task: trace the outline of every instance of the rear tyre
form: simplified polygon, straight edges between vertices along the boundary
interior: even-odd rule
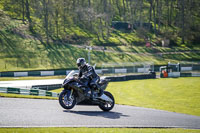
[[[73,92],[72,94],[68,99],[67,96],[67,91],[62,91],[59,96],[59,102],[61,106],[65,109],[72,109],[76,104],[76,97],[75,97]]]
[[[112,110],[113,106],[114,108],[115,102],[113,95],[109,92],[108,91],[104,91],[104,94],[110,98],[110,100],[111,98],[113,102],[109,102],[101,103],[99,104],[99,108],[103,110],[104,111],[108,111]]]

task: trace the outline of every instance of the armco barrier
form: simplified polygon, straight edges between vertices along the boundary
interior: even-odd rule
[[[5,87],[0,87],[0,93],[7,93],[7,88]]]
[[[120,76],[116,76],[112,77],[114,76],[106,77],[106,79],[110,79],[110,81],[123,81],[132,80],[147,79],[152,79],[156,78],[156,74],[155,73],[152,73],[148,74],[136,75],[132,75]]]
[[[54,71],[41,71],[41,76],[54,76]]]
[[[32,88],[35,88],[43,90],[47,90],[47,91],[61,88],[62,84],[54,84],[52,85],[33,85]]]
[[[28,89],[20,89],[20,94],[25,95],[29,95],[30,94],[30,90]]]
[[[18,88],[7,88],[7,93],[20,94],[20,89]]]
[[[28,72],[14,72],[14,77],[24,77],[28,76]]]
[[[54,75],[66,75],[66,70],[56,70],[55,72],[54,70]]]
[[[29,71],[28,74],[28,76],[40,76],[40,71]]]
[[[30,95],[39,95],[39,90],[33,89],[35,90],[30,90]]]
[[[180,77],[192,77],[192,73],[180,73]]]
[[[200,73],[192,73],[192,77],[200,77]]]
[[[200,71],[200,65],[193,65],[193,70],[196,71]]]
[[[46,91],[44,90],[39,90],[39,96],[46,96]]]
[[[0,93],[8,93],[17,94],[28,95],[43,96],[58,97],[58,93],[45,91],[46,90],[32,89],[27,89],[13,88],[7,87],[9,88],[4,87],[0,87]]]
[[[50,96],[51,97],[52,96],[52,92],[46,92],[46,96]]]
[[[1,72],[1,77],[14,77],[14,72]]]
[[[58,97],[60,95],[58,93],[52,92],[50,93],[52,93],[52,97]]]
[[[22,72],[2,72],[0,73],[0,77],[8,77],[29,76],[45,76],[62,75],[67,75],[71,70],[75,70],[75,72],[77,72],[79,71],[75,68],[69,69],[51,70],[32,71]],[[117,67],[111,67],[99,69],[96,69],[96,71],[98,74],[102,74],[119,73],[145,73],[149,71],[149,68],[144,68],[146,67],[139,65],[141,66],[137,66]],[[185,65],[181,66],[183,71],[200,71],[200,65],[194,64],[196,65]],[[164,65],[154,65],[153,70],[153,71],[158,72],[160,71],[160,67]]]

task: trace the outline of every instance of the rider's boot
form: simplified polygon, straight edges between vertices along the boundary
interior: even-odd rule
[[[99,92],[98,96],[101,97],[103,95],[104,91],[100,88],[99,87]]]

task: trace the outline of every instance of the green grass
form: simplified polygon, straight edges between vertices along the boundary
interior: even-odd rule
[[[11,71],[32,70],[38,70],[45,69],[43,70],[52,69],[57,69],[76,68],[76,59],[80,57],[84,57],[84,58],[88,59],[88,53],[89,52],[84,49],[82,49],[71,46],[60,44],[62,45],[50,45],[47,47],[42,46],[44,45],[35,44],[31,44],[33,45],[30,49],[30,47],[23,48],[23,52],[21,47],[17,45],[0,53],[0,63],[1,63],[0,67],[0,71]],[[169,61],[164,59],[163,58],[152,55],[142,55],[126,53],[110,52],[96,51],[92,51],[91,54],[91,64],[95,64],[99,67],[101,67],[102,63],[111,62],[119,62],[117,63],[124,62],[148,61],[150,60],[155,62],[155,64],[165,64]],[[15,52],[11,52],[13,51],[10,49],[15,49]]]
[[[6,49],[1,52],[0,53],[0,71],[17,71],[26,70],[57,69],[76,68],[76,59],[80,57],[84,57],[84,58],[88,59],[88,51],[84,49],[77,48],[69,45],[65,45],[61,44],[57,45],[55,44],[51,44],[47,46],[36,41],[31,42],[31,40],[21,40],[22,44],[15,43],[15,41],[11,44],[7,46],[1,46],[5,48]],[[159,57],[155,56],[150,54],[151,55],[140,55],[132,53],[120,53],[116,50],[116,52],[112,52],[94,51],[91,52],[91,58],[92,64],[96,64],[99,67],[101,67],[102,63],[111,62],[129,62],[148,61],[150,60],[155,62],[155,64],[165,64],[169,61]],[[0,42],[0,46],[3,45]],[[12,50],[15,49],[14,51]],[[122,51],[123,52],[123,48]]]
[[[25,98],[38,99],[45,99],[56,100],[59,99],[55,97],[41,96],[27,95],[15,94],[1,93],[0,92],[0,97],[4,97],[17,98]]]
[[[37,41],[27,40],[21,40],[22,44],[18,44],[18,43],[12,40],[12,44],[6,46],[2,43],[0,43],[0,47],[3,47],[4,50],[0,52],[0,71],[17,71],[38,70],[61,69],[65,69],[76,68],[76,59],[80,57],[84,57],[87,61],[88,57],[88,51],[84,49],[77,48],[69,45],[59,44],[51,44],[47,46]],[[120,46],[107,48],[114,52],[91,51],[91,64],[95,64],[99,67],[101,67],[103,63],[108,63],[114,62],[112,63],[134,62],[138,62],[151,61],[158,65],[165,64],[170,61],[176,61],[174,62],[185,61],[196,61],[200,60],[200,53],[190,53],[184,54],[184,53],[169,55],[158,56],[153,54],[153,50],[143,47],[135,47],[137,46],[130,47]],[[17,35],[12,35],[11,38]]]
[[[158,79],[138,80],[122,82],[111,82],[108,86],[108,91],[112,92],[115,98],[116,102],[116,103],[121,104],[137,106],[157,109],[166,110],[174,112],[183,113],[200,116],[200,78],[198,77],[191,77],[189,78],[176,78]]]
[[[138,129],[132,128],[0,128],[0,132],[3,133],[199,133],[200,131],[200,130],[186,129],[155,129],[147,128],[143,129],[139,128]]]

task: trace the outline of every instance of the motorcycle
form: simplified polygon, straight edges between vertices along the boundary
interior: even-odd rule
[[[88,93],[89,94],[93,93],[93,99],[90,99],[85,93],[88,86],[82,83],[82,82],[78,77],[78,75],[73,69],[66,77],[62,85],[64,88],[64,89],[59,95],[59,102],[61,106],[65,109],[72,109],[76,104],[85,103],[91,105],[98,105],[100,109],[101,109],[104,111],[108,111],[112,110],[115,104],[115,101],[113,96],[110,92],[106,91],[105,90],[108,84],[109,80],[105,78],[100,78],[100,80],[98,83],[98,84],[100,88],[98,89],[93,90],[93,92],[91,92],[91,88]],[[102,91],[99,90],[102,89]]]

